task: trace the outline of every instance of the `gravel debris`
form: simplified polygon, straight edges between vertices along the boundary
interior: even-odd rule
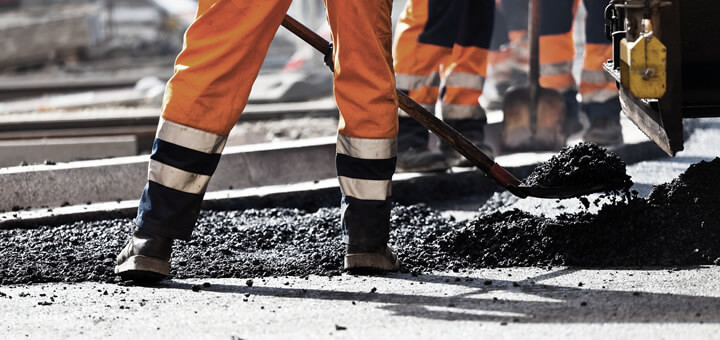
[[[626,191],[632,186],[632,182],[626,172],[626,163],[614,153],[610,152],[594,143],[587,143],[583,142],[563,148],[559,154],[555,155],[549,160],[539,164],[528,177],[524,179],[524,183],[530,186],[545,186],[554,187],[588,185],[598,185],[607,186],[610,190]],[[586,200],[582,202],[588,207],[590,203]]]
[[[424,205],[394,205],[391,220],[391,240],[402,261],[401,271],[418,274],[436,270],[459,272],[470,269],[517,266],[667,266],[671,267],[712,264],[720,261],[720,168],[720,159],[693,165],[673,182],[655,186],[647,199],[628,195],[604,205],[596,214],[584,212],[549,218],[517,210],[489,213],[467,221],[457,222]],[[310,275],[334,276],[341,273],[343,250],[339,225],[340,211],[336,208],[322,208],[314,212],[276,208],[271,209],[236,211],[202,211],[192,241],[178,242],[174,248],[171,273],[174,278],[253,278],[277,276],[306,277]],[[0,284],[24,284],[44,282],[72,282],[89,281],[122,283],[113,273],[115,255],[121,250],[133,227],[132,219],[111,219],[102,221],[76,223],[54,227],[0,230]],[[246,280],[247,286],[253,287],[253,280]]]

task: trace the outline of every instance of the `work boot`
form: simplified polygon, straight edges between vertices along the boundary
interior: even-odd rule
[[[492,149],[484,143],[485,137],[485,126],[487,125],[487,121],[484,117],[480,119],[446,119],[445,122],[464,136],[490,158],[494,158],[494,153]],[[454,167],[472,167],[474,164],[457,151],[449,144],[443,141],[440,145],[441,151],[445,154],[448,164]]]
[[[611,117],[601,117],[593,120],[590,123],[590,128],[583,134],[583,141],[596,143],[601,146],[606,146],[615,145],[623,143],[622,128],[618,118]]]
[[[499,82],[495,84],[496,93],[492,96],[484,94],[485,98],[484,107],[488,110],[494,111],[503,109],[504,97],[505,92],[511,87],[511,82]]]
[[[509,79],[495,81],[495,96],[485,96],[486,101],[484,109],[494,111],[503,109],[504,99],[505,93],[512,87],[522,86],[527,83],[527,73],[520,70],[512,69],[510,73]]]
[[[162,280],[169,276],[170,266],[170,258],[172,249],[173,239],[165,238],[136,229],[132,236],[122,251],[117,257],[115,272],[125,280],[132,280],[149,282]]]
[[[361,272],[374,272],[397,271],[399,268],[399,260],[394,250],[389,245],[371,246],[346,245],[347,254],[344,259],[344,269],[348,271]]]
[[[403,151],[399,151],[397,157],[397,170],[405,172],[443,172],[449,168],[444,155],[441,153],[431,151],[426,147],[411,148]]]

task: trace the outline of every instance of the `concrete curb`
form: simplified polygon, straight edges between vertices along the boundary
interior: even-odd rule
[[[103,160],[74,162],[55,165],[38,165],[0,169],[0,196],[5,198],[0,203],[0,210],[16,210],[28,207],[36,208],[83,204],[90,202],[120,201],[137,198],[146,184],[148,156],[135,156]],[[219,165],[208,187],[208,192],[238,188],[243,188],[302,182],[334,177],[335,137],[321,138],[268,144],[228,147],[223,154]]]

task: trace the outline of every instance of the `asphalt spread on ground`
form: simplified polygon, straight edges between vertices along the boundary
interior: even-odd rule
[[[672,266],[720,264],[720,159],[693,165],[683,174],[671,182],[654,187],[648,198],[624,195],[603,206],[597,214],[584,212],[548,218],[517,210],[485,214],[475,219],[460,222],[441,216],[439,212],[422,205],[405,206],[397,205],[393,208],[391,222],[391,241],[400,254],[404,272],[422,273],[434,270],[461,270],[487,267],[568,265],[575,266]],[[199,278],[328,275],[341,274],[343,249],[338,208],[322,208],[313,212],[290,209],[271,209],[236,211],[202,211],[192,241],[176,243],[172,263],[174,278]],[[23,229],[0,230],[0,283],[7,284],[37,282],[120,281],[113,273],[115,256],[123,246],[133,227],[132,219],[115,219],[95,222],[77,222],[69,225]]]

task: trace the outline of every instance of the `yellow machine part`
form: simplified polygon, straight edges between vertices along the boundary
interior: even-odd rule
[[[620,69],[622,86],[629,91],[634,97],[642,99],[659,99],[665,94],[666,88],[666,62],[667,50],[664,44],[658,39],[651,34],[641,35],[635,42],[628,42],[627,39],[622,39],[620,56],[621,62],[621,67]]]

